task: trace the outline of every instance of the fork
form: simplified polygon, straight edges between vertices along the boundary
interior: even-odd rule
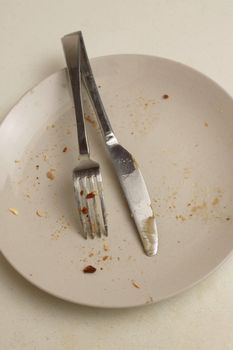
[[[75,197],[78,207],[78,211],[83,230],[83,234],[85,238],[89,237],[93,238],[97,236],[108,235],[105,205],[104,203],[102,179],[99,164],[90,158],[90,154],[85,126],[82,98],[81,85],[81,71],[80,67],[81,63],[81,52],[80,37],[74,33],[70,33],[62,38],[62,43],[67,65],[69,78],[73,97],[76,118],[80,161],[78,166],[73,169],[73,181]]]

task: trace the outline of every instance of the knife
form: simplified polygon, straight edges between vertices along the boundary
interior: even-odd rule
[[[99,122],[103,137],[116,173],[127,201],[130,210],[138,231],[146,255],[151,256],[157,255],[158,247],[158,235],[155,217],[152,208],[151,202],[146,185],[140,170],[133,156],[123,147],[119,143],[114,133],[104,107],[96,84],[87,53],[81,31],[69,34],[67,35],[75,35],[81,46],[81,64],[80,66],[82,79],[95,111]]]

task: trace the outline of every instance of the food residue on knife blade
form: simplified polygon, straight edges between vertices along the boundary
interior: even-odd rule
[[[154,234],[154,216],[152,216],[148,217],[145,221],[144,226],[144,232],[148,233],[149,234]]]

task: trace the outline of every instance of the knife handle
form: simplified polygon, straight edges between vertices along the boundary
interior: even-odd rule
[[[118,142],[112,128],[106,112],[99,93],[92,70],[83,39],[82,32],[80,31],[75,34],[80,37],[81,55],[81,72],[82,78],[88,94],[92,103],[94,109],[97,116],[100,127],[107,146],[110,147],[118,143]]]

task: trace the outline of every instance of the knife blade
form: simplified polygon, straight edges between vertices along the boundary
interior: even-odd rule
[[[109,150],[114,167],[115,170],[130,209],[131,215],[134,220],[146,254],[150,256],[156,255],[158,248],[158,235],[156,221],[148,191],[144,179],[136,161],[130,153],[119,144],[115,144],[110,147]]]

